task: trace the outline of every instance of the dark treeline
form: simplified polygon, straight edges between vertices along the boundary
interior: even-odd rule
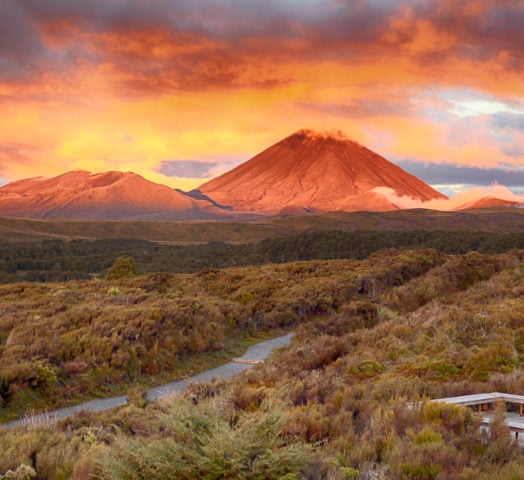
[[[442,252],[453,254],[463,254],[473,250],[482,253],[500,253],[513,249],[521,249],[524,245],[524,233],[503,234],[484,232],[424,231],[406,232],[400,231],[380,232],[374,231],[350,232],[328,231],[326,232],[308,232],[289,237],[268,239],[263,241],[257,245],[257,251],[265,256],[266,260],[272,262],[286,262],[299,260],[322,259],[363,259],[375,252],[387,248],[407,249],[434,248]]]
[[[218,242],[199,245],[168,245],[136,239],[107,239],[103,240],[75,240],[68,242],[60,240],[48,240],[38,243],[0,243],[0,283],[23,280],[43,282],[51,281],[81,280],[105,275],[106,271],[114,262],[117,257],[125,256],[134,258],[138,274],[164,271],[175,273],[190,273],[209,268],[216,268],[232,266],[242,266],[263,263],[264,259],[256,252],[256,247],[252,245],[230,245]]]
[[[76,240],[67,242],[60,240],[47,240],[38,242],[0,243],[0,284],[22,280],[35,281],[60,281],[85,279],[102,276],[118,256],[129,256],[134,258],[138,272],[142,274],[160,271],[176,273],[190,273],[206,269],[319,259],[364,259],[374,252],[387,248],[407,249],[434,248],[446,253],[461,254],[471,251],[483,253],[499,253],[513,249],[524,249],[524,232],[508,234],[484,232],[422,231],[410,232],[365,232],[318,231],[301,233],[297,235],[266,239],[257,244],[229,244],[218,242],[196,245],[168,245],[136,239]]]

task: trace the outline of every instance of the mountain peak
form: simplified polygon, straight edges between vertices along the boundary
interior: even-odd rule
[[[285,139],[285,140],[289,139],[298,140],[305,141],[303,140],[318,141],[326,140],[339,141],[350,142],[354,144],[360,145],[359,143],[350,138],[342,131],[337,129],[321,131],[317,130],[307,129],[300,129]]]
[[[425,183],[358,143],[350,139],[339,130],[322,132],[304,129],[289,136],[232,170],[202,185],[199,190],[217,203],[231,205],[236,211],[277,213],[299,208],[309,211],[358,210],[391,210],[399,208],[384,196],[373,191],[377,187],[391,188],[398,196],[406,196],[422,201],[445,197]]]

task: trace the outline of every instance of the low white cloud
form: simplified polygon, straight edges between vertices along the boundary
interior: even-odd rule
[[[495,184],[488,187],[475,187],[458,193],[447,199],[435,199],[427,201],[423,201],[415,199],[409,196],[401,196],[396,193],[394,189],[387,187],[375,187],[372,191],[382,195],[389,201],[401,209],[421,208],[445,211],[450,211],[464,208],[484,198],[495,198],[507,201],[520,203],[524,205],[524,195],[517,195],[504,186]]]
[[[451,112],[460,117],[468,117],[480,115],[490,115],[504,112],[505,113],[521,114],[523,110],[512,108],[514,107],[498,101],[492,100],[474,99],[476,100],[468,100],[452,101],[453,107]]]

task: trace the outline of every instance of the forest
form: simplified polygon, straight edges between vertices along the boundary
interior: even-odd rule
[[[130,406],[99,413],[82,412],[50,425],[0,428],[0,478],[148,479],[152,478],[261,479],[497,479],[510,480],[523,478],[524,454],[512,444],[499,408],[489,433],[480,429],[480,419],[468,408],[428,402],[432,398],[493,391],[524,394],[524,250],[504,247],[501,253],[449,253],[433,248],[387,248],[362,259],[305,260],[226,268],[209,268],[193,273],[152,273],[128,278],[85,280],[51,283],[10,283],[0,287],[0,387],[2,420],[15,418],[24,412],[67,404],[89,397],[127,392]],[[236,378],[192,385],[185,394],[147,404],[139,393],[144,386],[222,361],[251,341],[293,329],[292,344]],[[300,250],[274,242],[274,253],[301,255]],[[479,245],[490,243],[479,235]],[[311,245],[319,237],[311,233]]]
[[[434,248],[446,253],[459,254],[475,251],[482,253],[499,253],[513,249],[524,249],[524,233],[511,233],[452,231],[369,231],[347,232],[338,230],[318,231],[309,230],[298,234],[273,236],[254,243],[243,243],[239,244],[219,242],[188,245],[173,245],[137,239],[61,240],[45,240],[37,242],[0,242],[0,283],[9,283],[23,280],[40,282],[76,280],[104,277],[106,272],[119,256],[133,257],[139,274],[163,271],[173,273],[191,273],[207,269],[289,262],[301,260],[344,259],[364,259],[374,252],[387,248],[408,249],[419,249]]]

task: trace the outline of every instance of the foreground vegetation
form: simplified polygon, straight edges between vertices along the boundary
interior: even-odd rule
[[[84,412],[51,426],[0,431],[0,473],[10,470],[19,477],[98,479],[200,478],[279,479],[520,479],[524,470],[524,456],[514,447],[498,413],[489,435],[479,430],[479,419],[467,408],[418,401],[422,399],[488,391],[524,394],[524,250],[493,255],[473,253],[455,256],[431,250],[405,251],[387,250],[362,261],[313,261],[209,271],[191,275],[156,274],[110,283],[103,281],[81,282],[60,285],[20,284],[2,287],[2,372],[5,412],[13,412],[23,399],[92,391],[93,379],[120,384],[171,369],[175,359],[223,347],[229,338],[290,326],[297,327],[291,346],[233,380],[193,385],[185,395],[147,406],[140,402],[119,410],[96,414]],[[24,369],[34,369],[29,379]]]
[[[409,256],[391,252],[360,263],[350,261],[298,263],[218,270],[208,270],[190,275],[175,275],[164,273],[113,281],[102,280],[53,284],[18,283],[0,287],[0,353],[2,360],[0,367],[0,413],[4,419],[36,406],[54,407],[81,398],[119,392],[138,381],[187,375],[187,361],[203,355],[221,351],[248,337],[259,336],[294,326],[312,315],[332,311],[338,308],[360,289],[369,288],[366,283],[372,281],[375,288],[384,289],[419,275],[444,259],[437,251],[421,251]]]

